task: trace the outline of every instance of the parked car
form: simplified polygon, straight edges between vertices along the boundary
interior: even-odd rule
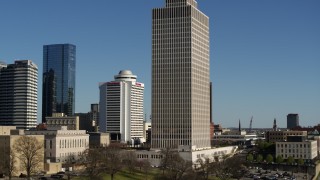
[[[51,178],[58,179],[63,179],[63,175],[59,174],[54,174],[50,176]]]

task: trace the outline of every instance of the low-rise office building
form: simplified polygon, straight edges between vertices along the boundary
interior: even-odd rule
[[[288,157],[293,157],[294,159],[298,159],[311,160],[318,156],[317,149],[317,141],[315,140],[306,140],[306,136],[287,136],[287,141],[275,142],[276,146],[276,157],[281,155],[284,159],[288,159]]]
[[[45,130],[35,130],[25,131],[26,134],[31,135],[45,135],[45,159],[50,159],[51,162],[73,162],[79,158],[82,152],[86,150],[89,146],[89,134],[86,134],[86,130],[68,130],[66,126],[51,128],[49,127]]]
[[[266,138],[268,142],[272,142],[285,141],[287,140],[287,136],[307,136],[307,131],[268,131],[266,134]]]
[[[52,117],[46,117],[46,121],[47,127],[55,127],[68,126],[66,127],[70,130],[79,130],[79,117],[77,116],[67,116],[63,114],[65,113],[53,113]]]
[[[199,150],[189,149],[193,147],[185,146],[179,146],[179,148],[175,151],[177,151],[180,157],[187,161],[189,161],[196,165],[198,164],[198,159],[202,159],[203,160],[207,159],[211,162],[215,161],[216,159],[221,160],[224,156],[233,154],[237,151],[238,147],[236,146],[229,146],[217,148],[211,148]],[[159,149],[156,149],[152,150],[141,150],[135,151],[136,156],[138,160],[146,160],[150,162],[151,166],[157,167],[161,165],[161,162],[163,158],[163,155]]]

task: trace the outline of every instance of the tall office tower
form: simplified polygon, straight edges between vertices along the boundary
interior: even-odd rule
[[[99,127],[101,132],[109,132],[112,140],[120,140],[121,142],[125,142],[132,141],[132,139],[143,139],[143,100],[144,84],[142,83],[136,82],[137,76],[133,75],[130,70],[123,70],[118,73],[120,74],[114,76],[114,81],[103,83],[100,84],[100,97],[99,110],[100,108],[99,117]]]
[[[197,2],[194,0],[166,0],[166,6],[163,8],[155,8],[152,12],[152,144],[152,148],[177,148],[182,145],[192,148],[203,148],[210,147],[210,86],[209,53],[209,18],[197,9]]]
[[[50,116],[54,113],[63,113],[68,116],[73,116],[75,109],[75,77],[76,55],[76,46],[71,44],[55,44],[51,45],[43,45],[43,83],[42,106],[42,122],[45,122],[45,117]]]
[[[8,125],[15,126],[19,129],[28,129],[36,127],[37,123],[37,89],[38,73],[38,69],[37,65],[30,60],[18,60],[13,64],[5,65],[3,62],[0,66],[0,125]]]
[[[297,114],[288,114],[287,117],[287,129],[293,128],[299,126],[299,115]]]

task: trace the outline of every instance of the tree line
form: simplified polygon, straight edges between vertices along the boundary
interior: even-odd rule
[[[245,168],[244,164],[246,160],[238,156],[232,157],[224,156],[223,158],[215,157],[213,161],[211,157],[199,158],[195,164],[182,158],[177,151],[167,148],[160,151],[162,159],[155,180],[208,180],[211,175],[225,180],[232,178],[241,178],[244,174]],[[144,175],[144,179],[149,179],[149,177],[151,166],[148,160],[142,160],[137,158],[135,151],[124,148],[122,144],[113,143],[106,147],[89,148],[83,152],[78,160],[74,163],[83,167],[84,167],[84,175],[92,179],[102,179],[104,174],[109,174],[112,180],[117,173],[124,170],[129,173],[134,173],[138,171]],[[15,140],[7,158],[2,160],[0,170],[11,178],[19,170],[24,170],[27,174],[28,179],[43,169],[44,157],[44,143],[39,141],[35,137],[29,136],[22,136]],[[15,166],[19,161],[20,167]]]

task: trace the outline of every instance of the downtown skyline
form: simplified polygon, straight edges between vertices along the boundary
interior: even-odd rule
[[[226,3],[226,2],[198,0],[201,10],[210,17],[210,42],[211,80],[213,84],[213,122],[221,124],[225,127],[236,127],[240,117],[243,128],[249,127],[250,116],[253,116],[253,127],[272,127],[273,119],[277,119],[278,128],[286,127],[286,115],[290,113],[299,113],[301,126],[312,126],[319,123],[320,80],[319,59],[320,25],[316,23],[320,16],[318,9],[320,3],[315,1],[300,2],[296,1],[276,1],[260,2],[248,1]],[[77,7],[72,7],[73,3],[60,1],[50,2],[33,1],[32,3],[14,1],[1,2],[0,11],[2,26],[0,38],[0,60],[9,64],[18,59],[30,59],[39,66],[39,74],[43,74],[42,63],[42,46],[46,44],[65,43],[70,43],[77,46],[76,92],[76,112],[88,112],[90,103],[98,103],[99,99],[98,83],[112,80],[114,73],[122,69],[131,69],[145,85],[145,112],[150,116],[151,109],[151,8],[163,6],[165,2],[161,0],[152,2],[146,1],[133,2],[126,0],[111,2],[98,1],[94,3],[79,1]],[[41,116],[42,77],[39,76],[38,87],[38,122],[42,121]],[[70,8],[74,10],[71,14],[67,14]],[[60,10],[62,15],[56,14]],[[126,13],[116,14],[121,11]],[[62,2],[65,6],[61,7]]]

